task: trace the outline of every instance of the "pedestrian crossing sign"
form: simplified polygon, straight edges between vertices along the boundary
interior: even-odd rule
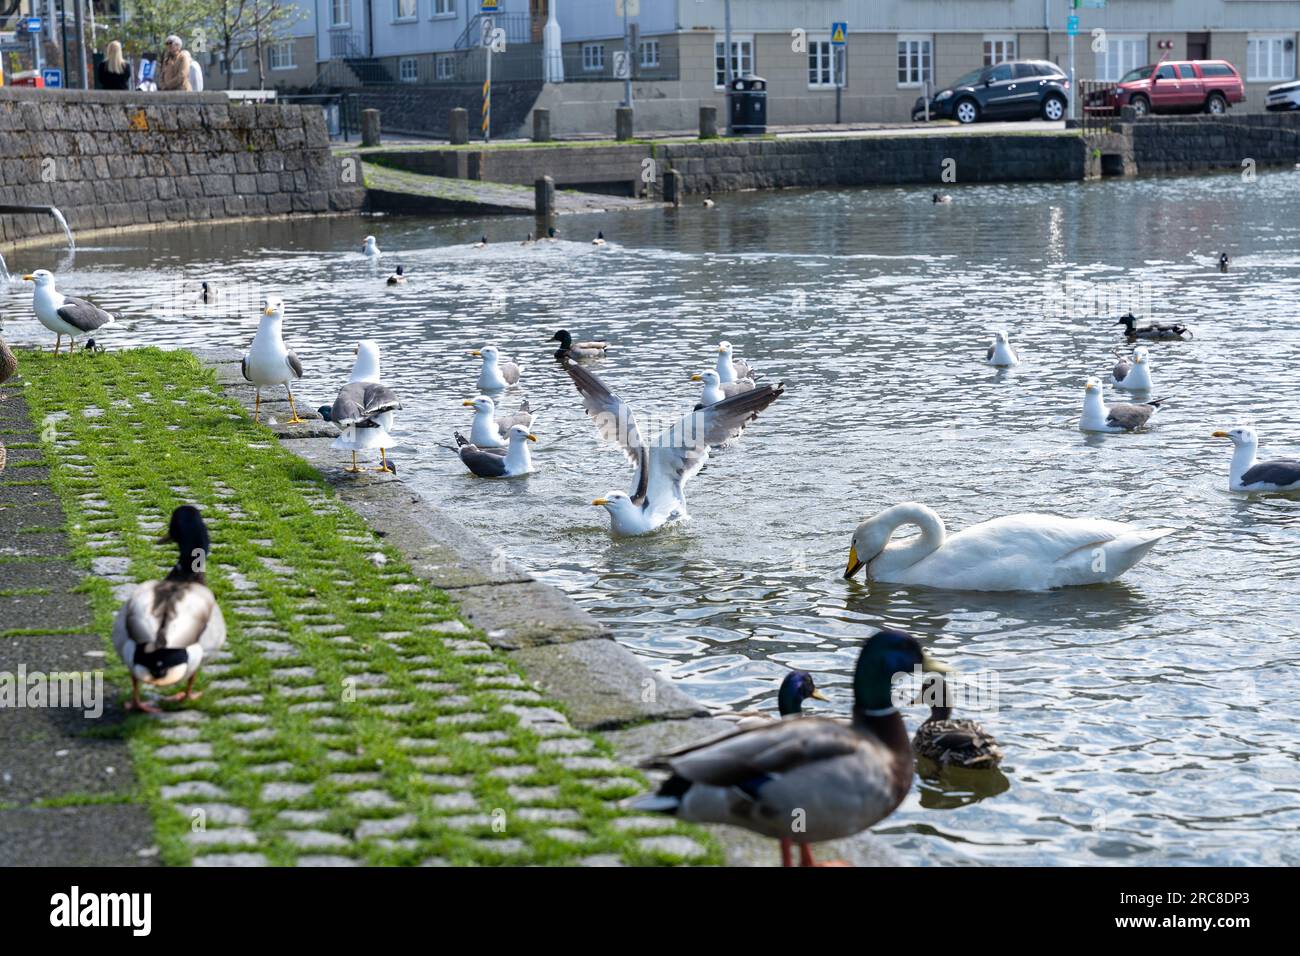
[[[495,13],[499,12],[499,0],[481,0],[480,9],[482,13]]]
[[[835,22],[832,24],[831,39],[831,44],[838,46],[845,46],[847,43],[847,22]]]

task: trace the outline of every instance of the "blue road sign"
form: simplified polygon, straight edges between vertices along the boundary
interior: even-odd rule
[[[62,88],[62,73],[61,69],[53,68],[46,68],[42,70],[42,80],[46,88]]]
[[[1079,16],[1069,16],[1067,19],[1067,36],[1077,36],[1079,29]]]
[[[833,22],[831,32],[831,43],[835,46],[846,46],[847,42],[847,22]]]
[[[41,18],[33,16],[26,18],[26,27],[28,31],[34,33],[40,31],[42,24]]]

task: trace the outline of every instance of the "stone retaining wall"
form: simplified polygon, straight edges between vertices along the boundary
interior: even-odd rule
[[[366,197],[359,183],[343,182],[343,165],[331,157],[322,107],[234,102],[222,93],[127,93],[48,90],[4,87],[0,89],[0,203],[58,206],[75,232],[147,224],[186,223],[223,218],[359,210]],[[13,241],[62,230],[49,215],[0,215],[0,241]]]
[[[1243,168],[1243,160],[1252,159],[1257,167],[1282,165],[1289,166],[1300,161],[1300,112],[1264,114],[1197,115],[1151,118],[1125,125],[1131,133],[1134,159],[1139,173],[1193,172]]]
[[[945,162],[951,160],[955,183],[973,182],[1083,180],[1087,153],[1083,139],[1076,135],[957,134],[736,141],[725,140],[656,146],[655,157],[683,174],[687,192],[724,191],[751,189],[930,183],[942,185]]]

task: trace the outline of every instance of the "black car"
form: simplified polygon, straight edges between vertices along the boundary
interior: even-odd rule
[[[1070,81],[1060,67],[1047,61],[1027,60],[1004,62],[972,71],[936,93],[929,106],[929,118],[954,119],[965,125],[980,120],[1024,119],[1039,116],[1046,120],[1058,121],[1066,117]],[[912,111],[913,122],[924,118],[925,97],[919,97]]]

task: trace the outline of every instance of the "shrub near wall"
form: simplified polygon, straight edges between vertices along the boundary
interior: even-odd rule
[[[0,96],[0,203],[58,206],[74,231],[135,225],[189,222],[233,217],[319,213],[360,209],[364,203],[364,188],[341,180],[342,165],[331,158],[323,111],[319,106],[239,103],[220,93],[118,93],[2,88]],[[0,240],[15,240],[60,230],[51,216],[0,215]]]

